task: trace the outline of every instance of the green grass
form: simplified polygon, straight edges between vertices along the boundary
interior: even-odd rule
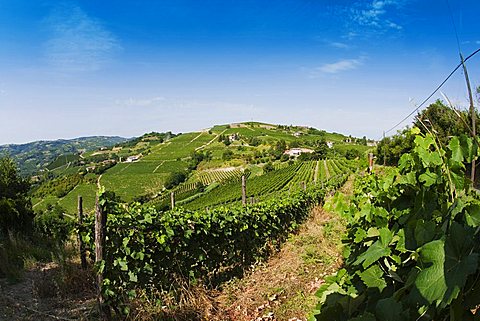
[[[54,161],[47,166],[47,169],[52,170],[68,164],[69,163],[77,160],[81,158],[77,155],[73,154],[66,154],[64,155],[58,156]]]
[[[76,215],[77,211],[78,203],[78,196],[82,196],[84,212],[89,213],[94,211],[95,201],[97,188],[96,184],[92,183],[81,183],[73,190],[63,198],[59,200],[58,204],[65,209],[67,213],[72,215]]]

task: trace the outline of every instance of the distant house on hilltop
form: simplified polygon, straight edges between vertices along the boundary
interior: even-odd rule
[[[329,148],[333,148],[334,143],[331,141],[327,141],[326,143],[328,147]]]
[[[295,132],[293,135],[293,136],[298,137],[299,137],[304,134],[301,132]]]
[[[124,162],[129,163],[134,162],[139,160],[141,156],[142,155],[135,155],[127,157],[126,161]]]
[[[312,153],[315,151],[310,149],[304,148],[294,148],[287,150],[283,153],[290,156],[297,157],[303,153]]]

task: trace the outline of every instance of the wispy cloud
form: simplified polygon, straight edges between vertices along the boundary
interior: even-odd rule
[[[370,2],[359,2],[354,6],[350,9],[351,13],[352,20],[358,24],[362,26],[374,28],[378,30],[392,29],[395,30],[401,30],[403,27],[387,18],[388,14],[387,9],[392,7],[397,8],[404,4],[404,0],[374,0]]]
[[[336,74],[338,73],[356,69],[364,63],[362,58],[357,59],[345,59],[337,61],[332,63],[328,63],[316,68],[311,72],[311,76],[314,77],[318,76],[321,74]]]
[[[137,107],[145,107],[145,110],[153,110],[158,109],[176,111],[180,110],[185,111],[200,110],[198,111],[217,110],[235,112],[248,109],[258,108],[250,104],[236,103],[225,101],[208,100],[192,98],[166,97],[160,96],[155,96],[150,98],[136,98],[118,99],[114,101],[115,105],[119,106],[132,108]]]
[[[61,5],[56,7],[45,21],[48,29],[50,30],[51,37],[44,45],[46,58],[50,65],[61,71],[69,72],[84,71],[94,71],[99,69],[111,60],[112,54],[120,48],[119,42],[115,36],[103,26],[99,20],[89,16],[79,6],[73,5]]]
[[[349,49],[350,47],[349,45],[342,42],[331,42],[328,44],[332,47],[340,49]]]
[[[131,98],[120,100],[116,100],[115,103],[116,105],[128,107],[144,107],[155,106],[162,102],[163,102],[167,101],[165,97],[155,96],[157,97],[147,98]]]

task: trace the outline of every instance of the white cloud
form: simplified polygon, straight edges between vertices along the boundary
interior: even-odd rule
[[[390,29],[401,30],[402,26],[385,18],[387,14],[387,7],[399,7],[405,0],[386,0],[382,1],[378,0],[373,0],[372,2],[368,2],[365,6],[365,2],[360,2],[355,6],[351,9],[352,20],[360,25],[368,27],[373,27],[379,29]]]
[[[139,98],[141,99],[135,98],[130,98],[122,100],[116,100],[115,103],[117,105],[129,107],[146,107],[158,105],[158,103],[166,101],[165,97],[153,97],[151,98]]]
[[[362,59],[345,59],[332,63],[328,63],[314,69],[312,76],[319,76],[317,75],[323,73],[330,74],[335,74],[346,71],[351,70],[353,70],[357,68],[363,64]]]
[[[156,96],[149,98],[137,98],[119,99],[115,100],[115,105],[125,107],[149,107],[153,109],[158,108],[172,110],[190,110],[188,111],[197,110],[210,110],[214,109],[224,111],[237,112],[245,108],[250,109],[255,106],[249,104],[235,103],[223,101],[216,101],[212,100],[206,101],[202,99],[189,99],[170,97]]]
[[[329,43],[329,45],[335,48],[342,49],[349,49],[350,47],[350,46],[344,43],[340,42],[333,42]]]
[[[99,69],[111,60],[112,54],[120,48],[118,41],[115,36],[102,25],[100,21],[86,14],[80,7],[71,5],[62,5],[55,8],[46,21],[47,27],[51,33],[50,39],[44,44],[46,59],[51,65],[61,71],[71,72],[80,71],[94,71]]]

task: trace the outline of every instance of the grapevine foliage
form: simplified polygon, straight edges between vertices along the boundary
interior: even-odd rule
[[[136,294],[135,290],[140,288],[149,290],[153,292],[173,288],[179,279],[192,281],[199,280],[213,284],[229,274],[240,271],[268,253],[269,245],[279,241],[295,228],[309,213],[311,206],[323,200],[326,189],[312,188],[305,192],[301,191],[288,198],[275,199],[244,207],[239,206],[219,207],[211,210],[191,211],[180,208],[165,212],[156,211],[155,207],[137,204],[127,205],[113,201],[101,192],[99,198],[104,211],[107,215],[107,226],[104,262],[98,267],[104,274],[103,292],[109,304],[117,307]],[[82,237],[91,250],[94,246],[93,222],[89,220],[82,228]],[[331,181],[330,187],[337,187],[345,181],[345,176]]]
[[[334,197],[334,207],[348,219],[348,233],[345,239],[345,265],[336,275],[329,277],[317,293],[320,303],[310,320],[390,320],[477,320],[475,315],[480,303],[479,263],[480,245],[480,198],[475,190],[470,189],[470,182],[465,177],[465,164],[478,156],[477,143],[465,136],[451,138],[448,145],[443,148],[430,133],[423,136],[414,128],[415,146],[412,152],[401,157],[398,168],[389,170],[382,176],[368,175],[356,181],[354,195],[348,204],[344,196],[339,194]]]

